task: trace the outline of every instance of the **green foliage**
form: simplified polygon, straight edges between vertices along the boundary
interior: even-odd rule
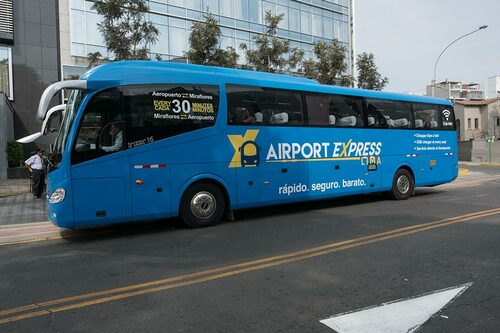
[[[333,39],[330,44],[323,41],[321,41],[314,43],[314,54],[318,60],[316,61],[311,59],[304,61],[304,74],[308,77],[316,80],[322,84],[348,86],[352,86],[354,82],[353,76],[344,74],[347,70],[347,65],[344,60],[347,48],[340,43],[337,39]]]
[[[67,75],[64,79],[65,80],[76,80],[80,79],[80,75],[76,74],[71,74]]]
[[[109,61],[109,59],[104,58],[100,52],[94,52],[92,53],[88,53],[87,58],[88,64],[88,68],[96,67],[97,66]]]
[[[360,88],[374,90],[381,90],[388,84],[389,80],[387,77],[382,77],[378,70],[377,66],[375,65],[374,56],[372,53],[363,52],[363,53],[357,56],[356,67],[358,71],[357,85],[359,89]]]
[[[239,47],[245,51],[248,63],[252,67],[258,71],[269,72],[283,72],[289,69],[295,68],[301,61],[303,56],[303,51],[293,48],[289,60],[286,57],[290,51],[289,42],[290,41],[281,39],[277,35],[277,29],[279,24],[283,18],[285,14],[273,15],[270,11],[266,11],[265,17],[266,27],[267,25],[266,32],[258,35],[254,38],[258,49],[254,50],[248,49],[247,45],[243,43]]]
[[[7,146],[5,151],[7,155],[8,167],[17,167],[21,165],[23,158],[23,152],[22,145],[19,143],[15,141],[7,141]]]
[[[219,22],[209,13],[204,15],[204,22],[194,22],[189,38],[190,50],[184,54],[191,63],[205,65],[228,67],[235,68],[239,57],[234,48],[228,47],[224,50],[219,48],[220,38],[222,34],[219,26]]]
[[[145,15],[148,9],[146,0],[94,0],[93,8],[103,17],[103,21],[97,25],[104,38],[108,51],[113,53],[116,61],[123,60],[148,60],[149,47],[157,42],[157,37],[159,33],[157,29],[152,23],[145,20]],[[102,56],[98,53],[89,54],[89,61],[94,65],[99,63]]]

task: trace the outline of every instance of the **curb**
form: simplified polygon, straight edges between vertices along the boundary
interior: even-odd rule
[[[500,167],[500,163],[493,163],[489,164],[483,163],[485,164],[480,164],[480,166],[491,166]]]
[[[4,225],[0,226],[0,246],[26,243],[44,240],[56,239],[60,239],[62,229],[53,225],[50,221],[45,222],[25,223]]]

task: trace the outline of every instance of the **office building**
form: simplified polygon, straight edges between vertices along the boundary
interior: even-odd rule
[[[246,64],[245,55],[239,47],[241,43],[247,44],[250,48],[254,47],[253,37],[265,31],[265,12],[270,11],[275,14],[285,14],[279,26],[278,34],[281,38],[289,40],[291,48],[303,49],[306,58],[313,57],[313,43],[321,40],[330,41],[335,37],[347,47],[346,62],[351,72],[354,64],[352,29],[352,0],[154,0],[150,0],[148,18],[159,30],[158,40],[151,50],[150,58],[155,59],[158,54],[163,60],[186,62],[184,52],[188,50],[188,40],[191,27],[193,22],[202,20],[207,7],[219,22],[222,34],[221,48],[232,47],[239,53],[239,64]],[[86,70],[88,53],[99,51],[104,56],[111,56],[107,51],[102,37],[98,30],[97,25],[101,19],[92,8],[92,1],[76,0],[59,0],[59,7],[61,26],[61,56],[63,77],[69,77],[82,73]]]
[[[6,178],[6,158],[4,154],[6,142],[10,140],[20,138],[39,130],[41,125],[34,121],[39,99],[44,89],[50,84],[60,79],[58,23],[57,17],[58,5],[57,0],[0,0],[0,146],[0,178]],[[35,148],[36,144],[29,144],[24,146],[25,155],[30,154]]]

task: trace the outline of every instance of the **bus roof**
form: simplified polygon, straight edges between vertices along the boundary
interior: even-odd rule
[[[199,83],[227,83],[260,86],[272,88],[290,89],[324,93],[330,93],[364,97],[369,98],[379,98],[413,102],[452,105],[450,101],[444,99],[431,97],[351,88],[319,84],[318,82],[307,78],[288,75],[227,68],[170,62],[146,61],[120,61],[105,64],[91,69],[82,76],[81,80],[87,80],[89,89],[99,90],[104,88],[121,85],[144,84],[161,84],[168,77],[175,74],[180,81],[195,77]],[[200,76],[205,76],[201,81]]]

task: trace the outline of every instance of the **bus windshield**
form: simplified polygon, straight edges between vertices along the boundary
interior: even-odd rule
[[[49,171],[50,171],[58,167],[61,160],[64,149],[71,126],[73,122],[74,116],[80,105],[83,98],[85,92],[82,90],[73,90],[70,95],[68,101],[64,117],[58,134],[55,141],[53,151],[49,158],[50,166]]]

